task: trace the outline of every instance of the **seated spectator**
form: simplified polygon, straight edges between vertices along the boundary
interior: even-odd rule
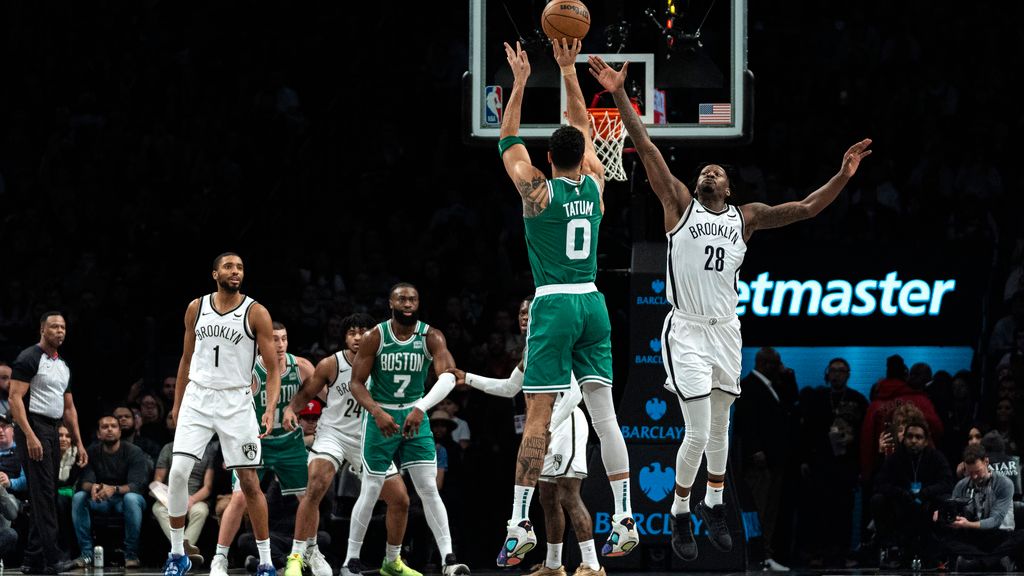
[[[7,413],[2,413],[0,417],[0,486],[4,487],[9,492],[23,492],[26,487],[26,477],[20,460],[17,454],[13,425]]]
[[[939,538],[945,549],[957,555],[956,570],[962,572],[980,568],[991,568],[997,565],[1005,572],[1014,572],[1016,568],[1015,557],[1024,545],[1024,531],[1015,530],[1012,500],[1013,486],[1010,479],[992,472],[984,447],[979,444],[967,446],[963,459],[967,465],[968,477],[961,479],[953,489],[953,499],[941,510],[935,510],[932,520],[940,525]]]
[[[894,453],[886,458],[875,481],[875,493],[871,500],[871,508],[881,546],[880,567],[884,569],[896,569],[905,564],[902,560],[910,558],[909,552],[930,565],[938,561],[923,544],[929,540],[932,513],[949,495],[952,483],[952,476],[948,462],[940,452],[930,446],[928,425],[921,419],[913,419],[906,422],[902,442],[896,448]]]
[[[1001,399],[996,404],[993,423],[993,429],[1003,438],[1007,454],[1020,456],[1019,446],[1016,439],[1020,437],[1020,432],[1021,426],[1015,419],[1015,407],[1013,402],[1008,399]]]
[[[8,395],[9,396],[10,383],[12,372],[12,368],[4,361],[0,360],[0,414],[10,414]]]
[[[81,470],[77,465],[78,450],[72,439],[69,429],[62,424],[58,429],[58,437],[61,456],[56,483],[57,489],[58,538],[61,549],[66,552],[71,550],[74,544],[74,536],[72,514],[72,501]]]
[[[217,449],[216,440],[212,440],[207,446],[202,459],[194,464],[188,482],[188,495],[186,521],[184,532],[184,548],[194,565],[202,565],[205,561],[196,545],[210,511],[207,501],[213,492],[214,476],[213,462]],[[153,514],[169,541],[170,539],[169,515],[166,503],[166,484],[172,460],[173,442],[169,442],[162,449],[157,460],[153,481],[156,485],[152,489],[157,500],[153,506]]]
[[[139,435],[135,427],[135,422],[134,413],[131,407],[126,404],[120,404],[113,410],[113,415],[118,421],[119,426],[121,430],[121,442],[133,444],[142,449],[149,457],[151,462],[155,462],[161,452],[161,445],[149,438]]]
[[[140,413],[142,417],[142,422],[137,435],[153,440],[161,447],[172,439],[167,429],[166,420],[167,412],[162,400],[155,394],[146,392],[139,399]]]
[[[18,539],[18,533],[13,529],[12,525],[17,518],[21,510],[22,504],[20,500],[10,493],[4,485],[0,483],[0,560],[7,564],[9,553],[17,547]]]
[[[1019,500],[1022,493],[1022,488],[1019,457],[1007,454],[1002,436],[994,431],[986,433],[981,439],[980,444],[984,449],[989,460],[989,467],[992,472],[997,472],[1006,477],[1013,483],[1015,500]]]
[[[448,472],[451,455],[449,450],[454,442],[451,436],[457,425],[449,413],[439,408],[432,411],[429,417],[429,421],[435,444],[437,467],[437,485],[439,492],[444,493],[446,472]]]
[[[982,438],[987,430],[984,424],[979,422],[971,426],[967,433],[967,444],[963,447],[974,445],[980,445],[982,442]],[[956,479],[967,477],[966,466],[965,462],[960,462],[957,467],[956,472]],[[964,451],[961,447],[961,453]]]
[[[270,537],[271,556],[273,565],[279,569],[284,567],[292,547],[298,501],[295,495],[282,495],[279,481],[274,477],[265,491],[267,503]],[[255,573],[259,558],[259,554],[254,536],[249,525],[246,531],[238,536],[238,548],[246,553],[246,566],[250,573]],[[317,545],[324,549],[330,549],[331,535],[320,529],[317,534]]]
[[[150,468],[148,456],[136,445],[120,442],[121,431],[117,419],[112,416],[104,416],[99,419],[98,442],[88,449],[89,460],[81,475],[79,490],[73,497],[72,506],[73,522],[81,554],[73,563],[78,568],[90,567],[93,561],[92,512],[124,514],[125,524],[125,568],[139,567],[139,535],[146,502],[142,494],[148,483]]]
[[[456,425],[455,429],[451,432],[451,437],[454,442],[458,443],[462,450],[468,449],[471,438],[471,431],[467,422],[457,416],[461,409],[461,404],[450,396],[442,400],[437,406],[438,409],[445,411]]]
[[[315,437],[316,428],[322,413],[322,404],[318,398],[313,398],[307,404],[297,415],[301,427],[303,431],[304,442],[308,450],[312,444]]]

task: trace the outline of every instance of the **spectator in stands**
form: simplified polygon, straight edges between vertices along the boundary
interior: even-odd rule
[[[437,406],[438,409],[445,411],[456,425],[450,435],[452,440],[458,444],[465,451],[469,446],[471,438],[471,431],[469,425],[465,420],[458,418],[458,414],[462,406],[453,397],[458,393],[453,393],[441,401]]]
[[[78,450],[74,443],[70,432],[66,426],[62,425],[58,427],[58,438],[61,455],[56,483],[57,489],[57,514],[58,536],[61,549],[68,553],[75,544],[72,514],[72,501],[77,483],[82,469],[77,466]]]
[[[438,489],[444,496],[446,475],[449,469],[449,463],[453,455],[449,452],[449,448],[453,448],[452,432],[457,429],[457,424],[448,412],[438,407],[430,413],[429,422],[434,438],[437,455],[437,483]]]
[[[1015,405],[1010,399],[1003,399],[998,401],[995,408],[993,430],[999,433],[1003,438],[1006,448],[1006,452],[1011,455],[1020,456],[1019,446],[1017,440],[1020,436],[1021,427],[1019,423],[1015,421]]]
[[[804,479],[805,497],[801,499],[801,533],[807,536],[807,545],[804,549],[811,551],[810,566],[817,567],[827,563],[852,567],[851,540],[855,494],[859,487],[859,446],[860,430],[868,403],[863,395],[847,386],[850,375],[850,366],[844,358],[835,358],[828,363],[824,376],[825,386],[804,388],[800,396],[801,428],[801,472]]]
[[[964,437],[968,435],[971,429],[977,426],[978,410],[974,392],[978,388],[976,380],[971,372],[966,370],[960,370],[952,378],[950,386],[950,402],[941,410],[936,406],[937,411],[943,422],[946,429],[944,437],[939,444],[950,462],[958,461],[962,455]],[[979,430],[983,433],[988,430]]]
[[[12,370],[8,363],[0,359],[0,414],[9,414],[10,412],[8,397],[9,393]]]
[[[990,431],[983,436],[980,443],[989,459],[989,466],[992,471],[999,473],[1011,480],[1014,487],[1014,499],[1019,501],[1022,494],[1022,482],[1020,464],[1020,457],[1006,453],[1005,444],[1001,435],[994,431]]]
[[[202,459],[194,464],[188,482],[188,494],[186,523],[184,531],[184,548],[194,565],[203,565],[204,559],[196,545],[210,511],[207,501],[213,493],[214,475],[213,463],[218,447],[217,440],[213,439],[207,446]],[[173,442],[169,442],[162,449],[157,458],[153,481],[164,485],[154,488],[154,495],[157,501],[153,504],[153,514],[169,541],[170,535],[169,514],[167,509],[165,496],[167,479],[172,460]]]
[[[161,447],[171,439],[166,426],[166,412],[164,403],[155,393],[146,392],[139,399],[140,413],[142,417],[142,424],[137,434],[154,441]]]
[[[787,507],[781,505],[784,485],[789,475],[788,465],[792,456],[790,452],[796,440],[794,431],[798,423],[796,411],[797,387],[794,371],[783,366],[781,357],[775,349],[767,347],[759,350],[755,357],[755,367],[742,382],[743,396],[736,401],[733,422],[742,460],[741,475],[751,492],[760,520],[764,541],[764,568],[771,570],[789,570],[777,560],[774,539],[777,527],[787,525],[792,514]]]
[[[74,494],[72,505],[73,521],[81,555],[73,562],[78,569],[91,566],[93,561],[92,512],[123,514],[125,527],[125,568],[139,567],[139,537],[142,519],[146,503],[142,494],[148,485],[151,469],[148,458],[142,450],[135,445],[120,442],[121,431],[117,419],[112,416],[104,416],[99,419],[98,435],[99,443],[88,448],[89,462],[82,472],[79,491]]]
[[[967,441],[965,446],[961,447],[961,456],[963,453],[963,449],[968,446],[976,445],[980,445],[987,429],[983,423],[977,423],[969,429],[967,436]],[[956,471],[956,478],[959,479],[967,476],[966,465],[962,460],[958,465]],[[1000,436],[999,441],[1000,441],[999,452],[1003,452],[1005,449]]]
[[[1011,480],[1000,474],[991,472],[990,462],[983,446],[978,444],[969,446],[964,451],[963,460],[967,464],[968,476],[960,480],[953,489],[953,499],[944,508],[933,512],[933,521],[940,524],[939,538],[946,549],[957,555],[956,570],[962,572],[984,567],[991,568],[997,564],[1004,572],[1012,572],[1016,570],[1015,556],[1019,555],[1024,542],[1024,531],[1015,530],[1013,506],[1013,485]]]
[[[307,449],[312,445],[315,435],[317,426],[322,413],[322,404],[318,398],[312,398],[306,405],[297,415],[301,427],[303,431],[304,442],[306,445]]]
[[[1016,347],[1016,334],[1024,325],[1024,289],[1017,289],[1010,300],[1010,313],[997,321],[993,328],[989,341],[988,352],[991,359],[997,361]]]
[[[886,378],[876,384],[862,427],[860,449],[862,479],[871,479],[877,468],[879,445],[878,440],[891,424],[885,418],[894,411],[897,403],[911,402],[921,410],[929,427],[931,441],[941,440],[943,426],[931,402],[925,394],[908,386],[906,382],[908,370],[901,356],[894,355],[887,358]]]
[[[26,488],[26,476],[20,459],[17,453],[17,448],[15,441],[13,424],[7,413],[1,413],[0,418],[0,484],[10,492],[23,492]]]
[[[7,564],[9,553],[17,547],[18,539],[18,533],[13,529],[12,524],[17,518],[21,510],[22,505],[21,501],[9,492],[4,484],[0,482],[0,560]],[[4,434],[0,432],[0,437]]]
[[[932,512],[948,497],[952,486],[952,476],[948,462],[941,453],[928,445],[929,432],[927,423],[919,418],[906,421],[902,440],[892,455],[887,457],[875,481],[875,492],[871,500],[871,509],[881,547],[880,568],[895,569],[909,564],[909,552],[929,563],[936,561],[924,547],[930,536]]]
[[[135,426],[135,419],[133,410],[126,404],[120,404],[113,410],[113,416],[117,419],[121,432],[121,442],[133,444],[139,447],[150,458],[151,462],[155,462],[160,455],[161,451],[161,447],[154,441],[137,433]]]

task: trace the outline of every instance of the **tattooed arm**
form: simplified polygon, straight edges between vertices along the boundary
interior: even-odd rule
[[[824,185],[800,201],[790,202],[775,206],[758,203],[747,204],[740,207],[745,223],[745,236],[744,240],[748,240],[752,233],[759,229],[778,228],[802,220],[814,217],[834,201],[850,179],[856,172],[862,159],[871,154],[870,145],[872,140],[866,139],[851,146],[844,155],[840,171]]]
[[[502,160],[507,173],[514,183],[522,198],[524,215],[528,217],[536,216],[546,207],[549,200],[547,192],[546,179],[543,173],[532,165],[527,149],[522,143],[515,143],[502,152]],[[509,44],[505,43],[506,56],[514,75],[514,84],[503,116],[500,134],[501,139],[517,136],[519,129],[523,94],[530,71],[530,65],[525,51],[517,43],[514,51]]]
[[[591,55],[588,61],[591,75],[595,77],[602,86],[612,94],[625,128],[643,164],[652,188],[663,205],[665,230],[668,231],[675,227],[691,200],[691,193],[685,185],[672,175],[661,153],[654,144],[626,94],[624,84],[627,74],[628,62],[624,63],[622,69],[617,71],[599,57]]]

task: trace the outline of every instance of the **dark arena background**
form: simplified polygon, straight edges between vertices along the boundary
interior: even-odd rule
[[[947,509],[970,436],[983,436],[991,470],[1015,484],[1010,514],[1022,526],[1020,467],[1024,389],[1024,248],[1020,70],[1024,47],[1020,3],[589,0],[592,24],[581,53],[631,61],[629,90],[672,172],[690,186],[705,161],[729,165],[734,204],[800,201],[835,174],[850,144],[871,137],[873,151],[833,204],[811,220],[753,235],[738,280],[744,395],[734,404],[725,502],[735,547],[728,553],[713,549],[700,522],[694,524],[700,557],[684,563],[669,546],[676,454],[686,430],[675,393],[665,388],[661,327],[668,311],[663,210],[628,139],[622,159],[625,179],[607,182],[596,279],[611,315],[615,403],[630,457],[633,512],[642,543],[625,558],[600,558],[608,573],[792,570],[804,572],[1016,571],[1021,549],[975,558],[948,543],[978,528],[949,529],[929,515]],[[341,319],[358,311],[389,319],[388,289],[400,280],[417,285],[423,320],[443,331],[458,368],[493,378],[506,378],[524,353],[517,308],[533,290],[519,197],[497,154],[498,127],[513,84],[501,43],[523,41],[534,69],[523,106],[523,134],[534,164],[548,174],[546,138],[559,123],[562,79],[539,29],[544,0],[461,0],[386,4],[274,2],[69,2],[16,0],[0,3],[0,412],[9,417],[7,366],[39,340],[39,316],[54,309],[66,318],[67,337],[59,353],[69,364],[83,443],[95,443],[99,418],[122,404],[136,411],[136,424],[159,445],[170,440],[164,382],[178,370],[186,305],[211,290],[210,263],[220,252],[237,252],[245,261],[244,290],[288,328],[289,352],[316,362],[344,346]],[[508,400],[459,385],[436,419],[458,416],[458,438],[436,432],[447,454],[441,496],[447,507],[455,552],[474,572],[518,573],[544,561],[544,522],[538,498],[531,513],[540,542],[519,569],[495,569],[514,482],[523,396]],[[878,435],[899,426],[893,413],[907,403],[921,407],[929,425],[928,452],[948,462],[949,474],[934,500],[911,507],[922,517],[887,519],[880,495],[911,502],[921,487],[894,485]],[[1,572],[15,572],[23,561],[33,511],[9,424],[0,424],[0,494],[16,503],[14,518],[0,517]],[[342,565],[359,479],[345,467],[321,504],[322,550],[336,572]],[[609,533],[612,502],[597,436],[591,430],[583,492],[599,548]],[[442,561],[409,480],[412,503],[402,556],[416,570],[438,574]],[[151,510],[157,498],[145,487],[137,573],[160,573],[170,545]],[[217,538],[216,500],[231,491],[231,475],[215,457],[209,517],[196,544],[207,560],[191,572],[207,574]],[[115,514],[94,518],[92,531],[111,571],[124,570],[124,519]],[[272,534],[291,541],[296,505],[267,475]],[[384,505],[379,503],[362,550],[363,564],[375,569],[384,554]],[[58,509],[60,547],[70,561],[81,556],[70,506]],[[588,106],[613,107],[588,73],[585,58],[576,65]],[[754,374],[756,353],[769,346],[779,355],[766,389]],[[829,393],[831,359],[845,358],[849,377],[845,392]],[[730,106],[722,126],[698,120],[705,102]],[[562,563],[572,571],[582,560],[570,528]],[[849,417],[838,408],[856,391],[872,404]],[[231,572],[246,571],[245,545],[231,544]],[[694,485],[694,502],[705,496],[703,466]]]

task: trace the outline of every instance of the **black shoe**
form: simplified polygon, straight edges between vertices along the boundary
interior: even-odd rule
[[[70,571],[76,568],[74,561],[70,560],[63,560],[65,561],[60,561],[55,564],[44,567],[40,572],[41,574],[48,575],[54,575]]]
[[[245,560],[244,566],[248,573],[253,574],[257,572],[259,564],[259,557],[251,555],[248,555]]]
[[[42,564],[35,561],[27,561],[21,565],[20,569],[23,574],[37,574],[42,572],[44,568]]]
[[[902,564],[902,550],[895,546],[890,546],[888,547],[883,547],[880,552],[879,563],[879,568],[886,570],[896,570],[900,568]]]
[[[958,556],[956,562],[956,572],[964,572],[975,571],[982,567],[982,563],[980,559],[962,556]]]
[[[341,568],[338,576],[361,576],[365,569],[361,562],[361,560],[357,558],[352,558],[344,565]]]
[[[720,504],[713,507],[707,507],[702,499],[696,506],[696,512],[704,524],[707,528],[708,537],[714,547],[720,551],[727,552],[732,550],[732,540],[726,520],[726,510],[724,504]]]
[[[470,569],[465,564],[459,563],[454,553],[450,553],[445,556],[442,571],[443,576],[470,576]]]
[[[677,556],[686,561],[690,561],[695,560],[698,556],[698,548],[693,533],[690,513],[671,515],[670,521],[671,539],[672,549]]]
[[[1009,573],[1016,571],[1016,564],[1012,557],[1004,556],[999,559],[999,564],[1003,571]]]

